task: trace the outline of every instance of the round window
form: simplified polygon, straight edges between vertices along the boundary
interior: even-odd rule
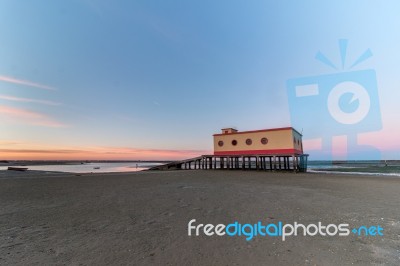
[[[246,143],[247,145],[251,145],[252,144],[252,140],[250,139],[246,139]]]
[[[266,145],[268,143],[268,139],[264,137],[264,138],[261,139],[261,143],[264,145]]]
[[[218,144],[218,146],[222,147],[224,144],[224,142],[223,141],[219,141]]]
[[[232,140],[232,145],[235,146],[237,145],[237,141],[236,140]]]

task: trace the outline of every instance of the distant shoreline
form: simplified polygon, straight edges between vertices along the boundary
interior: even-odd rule
[[[157,165],[169,163],[173,161],[153,160],[22,160],[4,161],[0,161],[0,170],[7,170],[8,167],[18,167],[29,168],[28,171],[61,172],[65,173],[118,172],[131,172],[145,170]],[[386,161],[380,160],[338,161],[328,161],[317,160],[313,161],[309,161],[308,167],[308,171],[323,174],[342,174],[380,176],[389,176],[400,177],[400,161],[396,160],[390,160]],[[251,168],[256,168],[254,163]]]
[[[169,160],[163,161],[165,160],[1,160],[0,162],[0,166],[14,166],[37,165],[74,165],[94,163],[169,163],[174,161]]]

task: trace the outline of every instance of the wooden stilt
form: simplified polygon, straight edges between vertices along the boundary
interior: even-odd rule
[[[259,156],[254,157],[256,158],[256,170],[259,170]]]

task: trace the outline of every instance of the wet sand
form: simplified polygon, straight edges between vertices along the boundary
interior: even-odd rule
[[[188,171],[85,174],[79,176],[72,174],[33,172],[12,173],[5,171],[0,172],[0,265],[151,265],[374,265],[379,264],[400,265],[400,179],[391,177],[356,176],[352,175],[278,173],[247,171]],[[313,223],[348,223],[352,226],[379,225],[384,228],[384,237],[363,237],[351,235],[347,237],[300,236],[287,238],[284,242],[279,237],[256,237],[248,242],[243,237],[187,236],[187,225],[192,218],[199,223],[227,224],[236,221],[244,223],[254,223],[258,221],[292,223],[296,221],[306,224]]]

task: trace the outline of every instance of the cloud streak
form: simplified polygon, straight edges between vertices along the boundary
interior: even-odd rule
[[[26,86],[33,87],[46,90],[56,90],[55,88],[45,85],[41,84],[26,80],[19,79],[12,77],[0,75],[0,81]]]
[[[72,154],[70,153],[74,154],[83,152],[87,152],[86,151],[80,150],[64,150],[60,149],[56,150],[52,150],[30,149],[0,149],[0,152],[5,153],[10,153],[29,154]]]
[[[47,105],[56,106],[58,106],[62,104],[60,103],[50,101],[42,100],[27,98],[16,97],[14,96],[4,95],[0,94],[0,99],[12,101],[22,102],[31,103],[35,103]]]
[[[0,104],[0,117],[3,116],[3,119],[7,119],[11,122],[21,122],[25,124],[29,124],[34,125],[50,127],[65,127],[67,126],[63,124],[54,120],[48,116],[44,114],[36,112],[23,109],[15,108],[14,107],[2,106]]]

